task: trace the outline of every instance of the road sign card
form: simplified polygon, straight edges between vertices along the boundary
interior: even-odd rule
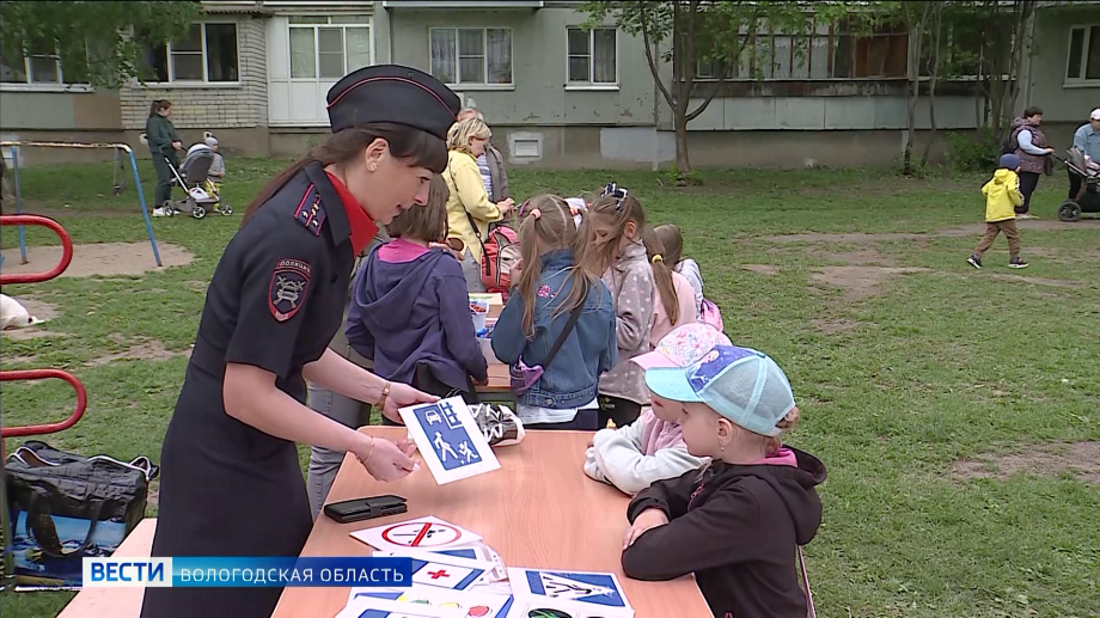
[[[346,610],[349,618],[404,618],[406,614],[410,617],[453,618],[507,618],[513,603],[513,597],[416,586],[406,589],[395,590],[372,588],[353,588]],[[366,608],[381,613],[375,614],[365,613]],[[348,608],[362,608],[359,614]],[[342,613],[338,618],[345,618]]]
[[[380,550],[397,551],[408,548],[431,550],[444,549],[468,545],[481,540],[481,536],[455,525],[434,517],[426,517],[413,520],[385,525],[352,532],[351,536]]]
[[[460,397],[456,397],[431,404],[407,407],[399,411],[409,432],[437,483],[441,485],[498,469],[500,465],[476,421]]]
[[[524,600],[529,608],[542,607],[549,609],[570,609],[578,613],[586,613],[614,618],[632,618],[634,613],[616,576],[612,573],[604,573],[508,568],[509,577],[515,598]]]
[[[458,590],[468,590],[479,582],[485,580],[495,565],[490,562],[453,556],[422,550],[409,549],[400,551],[382,552],[374,552],[374,557],[408,557],[413,559],[412,570],[412,583]]]

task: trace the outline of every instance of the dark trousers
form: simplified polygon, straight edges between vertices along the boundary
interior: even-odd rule
[[[981,256],[992,244],[999,234],[1003,232],[1008,241],[1010,256],[1014,258],[1018,257],[1020,252],[1020,240],[1015,219],[1011,219],[997,222],[987,222],[987,229],[985,234],[980,241],[975,251],[976,255]]]
[[[1023,205],[1015,207],[1016,214],[1024,214],[1029,212],[1031,196],[1037,187],[1040,177],[1040,173],[1030,172],[1019,172],[1020,184],[1020,190],[1023,196]]]
[[[1083,185],[1083,181],[1081,177],[1073,172],[1067,169],[1070,181],[1068,198],[1071,200],[1077,201]]]
[[[641,405],[635,402],[616,397],[599,395],[599,428],[605,428],[609,419],[613,421],[617,427],[622,427],[631,423],[637,419],[640,415]]]
[[[473,382],[468,382],[468,390],[462,391],[453,388],[437,379],[426,364],[419,364],[411,386],[423,392],[443,398],[447,398],[460,395],[468,406],[477,405],[479,401]],[[397,426],[402,425],[382,415],[382,424],[386,426]]]
[[[173,175],[168,163],[164,160],[164,155],[155,152],[152,157],[153,166],[157,176],[157,181],[155,190],[154,207],[160,207],[171,200]],[[173,166],[178,167],[178,162],[174,154],[169,156]]]

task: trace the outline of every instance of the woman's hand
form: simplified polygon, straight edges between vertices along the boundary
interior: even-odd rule
[[[497,203],[498,208],[501,210],[502,214],[507,214],[511,211],[514,206],[514,201],[511,197]]]
[[[402,408],[421,403],[436,403],[440,398],[419,391],[406,384],[398,383],[391,383],[390,392],[383,403],[382,414],[394,422],[403,423],[398,410]]]
[[[415,464],[411,456],[415,450],[415,444],[408,446],[411,441],[406,440],[399,444],[385,439],[375,438],[362,434],[364,439],[354,452],[358,460],[375,479],[385,482],[389,482],[404,477],[414,470]]]
[[[629,547],[645,532],[653,528],[670,523],[664,512],[656,508],[651,508],[642,512],[635,520],[633,525],[627,532],[624,538],[623,551]]]
[[[182,143],[178,141],[174,141],[173,143],[172,141],[172,147],[177,151],[182,149]]]

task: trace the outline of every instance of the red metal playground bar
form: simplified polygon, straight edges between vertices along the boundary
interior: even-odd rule
[[[10,526],[4,466],[6,455],[4,444],[5,438],[48,434],[65,430],[78,422],[86,410],[87,398],[85,387],[75,376],[63,370],[51,369],[0,371],[0,382],[57,379],[67,382],[75,390],[77,401],[73,412],[65,421],[28,426],[0,428],[0,479],[3,483],[0,487],[0,517],[3,527],[3,570],[0,589],[7,589],[13,581],[14,571],[11,546],[12,530]],[[0,286],[19,283],[35,283],[47,281],[61,275],[72,262],[73,250],[71,237],[59,223],[47,217],[36,215],[1,215],[0,226],[19,225],[35,225],[45,227],[55,232],[61,240],[63,250],[61,260],[54,268],[45,272],[7,275],[0,273]]]

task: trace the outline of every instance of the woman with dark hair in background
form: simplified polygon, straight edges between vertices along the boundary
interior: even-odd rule
[[[380,64],[344,76],[327,94],[332,137],[270,182],[249,205],[239,231],[226,247],[211,281],[186,377],[164,441],[158,521],[151,556],[298,556],[313,524],[295,442],[351,452],[374,478],[389,482],[412,472],[414,443],[375,439],[306,407],[306,381],[380,408],[385,416],[397,420],[399,408],[437,400],[405,384],[387,382],[327,348],[342,321],[354,259],[376,235],[379,224],[387,224],[402,210],[427,201],[429,181],[447,165],[445,138],[459,108],[459,98],[436,79],[416,69]],[[142,609],[142,618],[268,618],[283,591],[277,587],[147,588]]]
[[[167,100],[155,100],[151,103],[145,133],[157,179],[155,194],[153,216],[168,216],[171,205],[171,186],[173,175],[166,158],[170,161],[172,166],[179,167],[177,152],[182,149],[182,143],[169,117],[172,111],[172,103]]]
[[[1037,187],[1040,175],[1046,172],[1049,161],[1049,155],[1055,151],[1048,147],[1045,136],[1040,128],[1043,113],[1042,109],[1033,106],[1025,109],[1023,115],[1012,122],[1012,143],[1016,145],[1015,153],[1020,159],[1020,190],[1024,198],[1023,204],[1015,208],[1018,219],[1032,219],[1036,217],[1029,212],[1031,197]]]

